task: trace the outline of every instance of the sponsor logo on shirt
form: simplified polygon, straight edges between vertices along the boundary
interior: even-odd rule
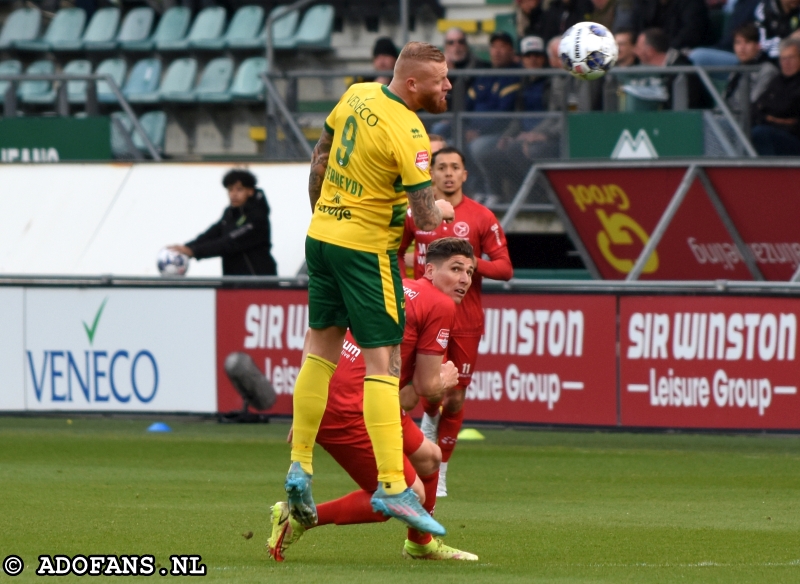
[[[448,345],[450,333],[449,329],[440,329],[436,339],[438,344],[444,349],[446,349]]]
[[[410,288],[404,286],[404,295],[408,297],[409,300],[413,300],[419,293],[416,291]]]
[[[468,236],[470,230],[469,225],[465,222],[461,221],[453,224],[453,232],[455,236],[463,238]]]
[[[428,169],[429,165],[429,154],[427,150],[418,151],[416,155],[415,166],[424,171]]]
[[[414,139],[423,138],[424,136],[420,130],[416,128],[412,128],[411,131],[412,136]]]
[[[502,245],[502,244],[500,236],[500,229],[499,225],[495,223],[491,228],[491,231],[493,231],[498,245]]]

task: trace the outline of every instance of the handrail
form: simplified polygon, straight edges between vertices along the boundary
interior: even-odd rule
[[[260,75],[264,83],[267,91],[277,107],[309,160],[312,155],[312,150],[307,141],[304,134],[286,105],[281,98],[277,89],[272,81],[265,72]]]
[[[15,90],[15,83],[24,81],[104,81],[108,84],[122,108],[131,120],[135,130],[141,137],[148,151],[154,160],[161,162],[162,158],[147,135],[134,112],[111,76],[107,74],[57,74],[0,74],[0,81],[8,81],[13,82],[8,91]]]
[[[277,71],[277,64],[275,60],[275,56],[274,41],[272,37],[272,26],[274,22],[292,11],[299,10],[312,3],[320,0],[299,0],[290,5],[284,5],[269,15],[265,24],[265,33],[266,55],[268,66],[271,70]]]

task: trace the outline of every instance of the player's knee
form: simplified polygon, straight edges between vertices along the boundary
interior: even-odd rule
[[[463,407],[465,399],[465,391],[459,390],[449,392],[443,404],[443,408],[447,413],[454,414],[460,412]]]

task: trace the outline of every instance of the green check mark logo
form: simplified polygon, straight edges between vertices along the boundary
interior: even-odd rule
[[[96,332],[98,324],[104,308],[107,302],[108,297],[106,297],[101,304],[95,316],[91,327],[88,326],[84,320],[83,325],[90,343],[92,346],[94,336]]]

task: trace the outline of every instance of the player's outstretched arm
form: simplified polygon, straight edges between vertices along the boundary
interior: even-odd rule
[[[312,155],[311,166],[309,178],[309,195],[312,212],[320,196],[329,156],[333,140],[333,136],[325,130],[323,130],[317,143],[314,148]]]
[[[418,229],[425,231],[433,231],[441,222],[443,218],[442,212],[437,206],[435,202],[433,187],[429,186],[418,190],[407,193],[409,204],[414,222]]]

